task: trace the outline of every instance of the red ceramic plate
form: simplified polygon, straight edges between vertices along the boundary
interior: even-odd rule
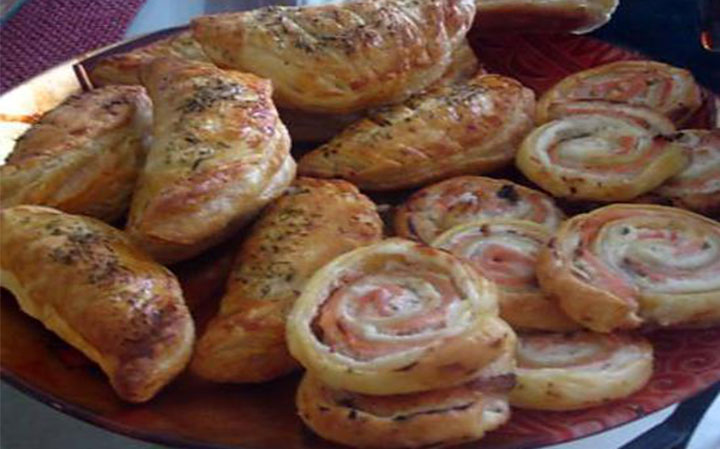
[[[145,440],[184,447],[268,449],[332,448],[337,446],[322,440],[303,427],[295,412],[294,394],[298,376],[292,376],[275,382],[252,386],[210,384],[184,374],[148,404],[130,405],[118,400],[100,371],[82,355],[62,342],[38,323],[21,313],[10,294],[3,292],[0,302],[0,357],[3,379],[32,396],[62,411],[107,429]],[[641,391],[627,399],[587,410],[574,412],[536,412],[515,410],[510,422],[480,442],[462,447],[490,449],[530,448],[580,438],[633,420],[693,395],[720,379],[720,329],[657,332],[650,335],[656,350],[655,372],[649,384]],[[640,56],[587,37],[569,36],[533,36],[514,35],[500,38],[474,37],[470,40],[489,70],[517,78],[540,93],[568,74],[597,65],[624,59],[636,59]],[[81,69],[66,64],[63,73],[47,73],[33,83],[32,105],[18,108],[17,99],[28,95],[29,86],[22,86],[0,98],[0,131],[7,128],[17,134],[35,114],[53,106],[71,91],[83,86]],[[196,260],[174,267],[183,284],[187,298],[200,328],[216,307],[234,245],[229,244]],[[696,127],[711,127],[717,99],[708,94],[705,108],[696,118]],[[48,90],[49,75],[60,77],[54,86],[64,85],[66,91]],[[0,151],[12,148],[5,132],[0,138]]]

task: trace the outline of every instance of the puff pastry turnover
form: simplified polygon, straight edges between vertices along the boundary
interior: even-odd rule
[[[472,22],[476,3],[472,0],[360,0],[351,2],[313,7],[268,7],[245,12],[199,17],[192,22],[195,38],[201,43],[206,54],[219,66],[251,72],[272,80],[276,91],[276,100],[281,107],[324,113],[350,113],[380,105],[396,103],[427,87],[440,78],[450,64],[452,52],[461,44]]]
[[[630,200],[657,187],[669,178],[681,172],[690,161],[686,149],[675,143],[673,138],[674,126],[664,117],[648,109],[625,106],[623,111],[612,111],[605,108],[589,113],[569,115],[536,128],[523,142],[516,158],[517,167],[531,180],[556,196],[581,200],[618,201]]]
[[[336,390],[329,387],[310,374],[306,374],[299,386],[296,399],[299,415],[308,426],[326,439],[356,447],[393,448],[438,447],[481,439],[484,434],[504,424],[510,417],[508,394],[514,383],[514,342],[506,350],[505,354],[487,367],[474,379],[458,386],[416,393],[381,396],[364,395],[344,390]]]
[[[378,242],[382,237],[382,223],[373,203],[353,186],[345,181],[299,178],[287,192],[265,210],[243,243],[237,256],[218,315],[211,322],[197,345],[192,364],[193,371],[210,380],[226,382],[257,382],[266,381],[285,374],[297,367],[297,363],[289,356],[285,340],[285,327],[286,317],[307,281],[319,268],[341,254],[361,246]]]
[[[107,375],[113,388],[122,399],[133,402],[142,402],[150,399],[182,370],[190,358],[194,336],[193,322],[185,305],[179,284],[174,275],[134,246],[123,232],[91,218],[67,214],[42,206],[16,206],[0,210],[0,279],[2,286],[13,293],[24,312],[35,318],[98,364]]]
[[[394,230],[398,236],[430,243],[441,234],[453,227],[474,221],[498,218],[516,219],[539,223],[554,232],[565,216],[551,198],[543,193],[521,186],[510,181],[476,176],[464,176],[443,181],[420,190],[414,194],[396,210],[394,218]]]
[[[595,331],[608,332],[617,329],[638,327],[642,324],[678,327],[717,325],[720,321],[720,224],[702,216],[680,209],[653,205],[619,204],[604,207],[587,214],[575,216],[563,224],[554,238],[541,252],[538,259],[537,274],[542,289],[553,296],[569,316]]]
[[[681,172],[668,180],[658,188],[650,193],[650,200],[658,200],[662,202],[668,202],[674,206],[684,208],[712,216],[720,216],[720,129],[708,130],[684,130],[675,135],[675,142],[687,149],[690,156],[690,164]]]
[[[75,95],[41,117],[17,142],[13,150],[0,170],[1,206],[6,207],[22,204],[34,204],[50,206],[67,212],[92,216],[107,221],[118,219],[126,210],[146,153],[146,139],[150,133],[151,111],[150,100],[140,86],[112,86]]]
[[[433,241],[432,246],[446,250],[467,261],[483,276],[496,283],[499,289],[500,316],[515,329],[559,331],[565,331],[580,328],[579,324],[573,321],[552,301],[540,290],[535,273],[538,252],[550,239],[552,235],[548,229],[536,223],[520,220],[498,218],[490,220],[473,222],[453,227]]]
[[[402,104],[383,110],[349,127],[328,143],[304,156],[299,163],[299,172],[304,175],[322,177],[340,177],[368,190],[390,190],[416,186],[457,175],[485,173],[508,164],[513,158],[519,144],[533,126],[534,94],[515,80],[497,75],[480,75],[467,83],[448,85],[411,98]]]
[[[608,22],[619,3],[620,0],[476,0],[477,10],[475,25],[479,33],[517,32],[548,33],[564,33],[568,32],[583,33],[596,29]]]
[[[510,394],[510,404],[515,407],[544,410],[573,410],[587,408],[627,396],[643,388],[653,374],[653,348],[645,338],[619,334],[604,335],[587,332],[579,332],[574,334],[540,334],[520,336],[517,354],[517,384]]]
[[[672,120],[677,125],[682,125],[702,106],[702,93],[690,72],[658,62],[648,61],[622,61],[604,65],[570,75],[543,94],[538,104],[537,117],[540,122],[548,121],[548,110],[555,104],[569,101],[600,100],[623,103],[650,108]]]
[[[167,263],[192,257],[225,238],[256,215],[265,204],[282,193],[294,178],[295,164],[289,154],[290,138],[272,102],[270,82],[249,74],[221,70],[209,64],[190,62],[174,58],[162,58],[143,68],[142,77],[154,103],[153,143],[133,198],[127,231],[158,260]]]
[[[88,74],[93,85],[98,86],[117,84],[123,84],[132,85],[141,84],[140,77],[140,70],[142,66],[149,63],[154,59],[160,57],[172,57],[203,62],[209,62],[200,45],[193,37],[190,29],[128,52],[110,56],[101,60],[90,70]]]
[[[473,269],[448,253],[403,239],[389,239],[377,244],[357,249],[337,258],[318,271],[308,282],[295,304],[288,320],[287,335],[290,352],[313,375],[332,388],[348,390],[366,394],[401,394],[459,385],[477,376],[480,370],[500,356],[507,340],[515,338],[512,329],[497,316],[497,292],[494,284],[476,274]]]

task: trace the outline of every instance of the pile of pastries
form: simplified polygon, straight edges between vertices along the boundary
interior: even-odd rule
[[[720,326],[720,224],[712,219],[720,215],[720,129],[689,129],[706,96],[688,71],[652,61],[616,62],[571,75],[540,96],[514,79],[484,72],[465,39],[471,27],[493,33],[553,24],[553,31],[584,31],[608,21],[617,1],[567,0],[532,2],[524,0],[361,0],[317,7],[275,7],[196,18],[188,31],[100,62],[89,74],[96,88],[73,96],[40,118],[19,140],[1,170],[0,278],[24,310],[99,365],[122,400],[146,402],[185,369],[211,382],[265,382],[304,368],[296,399],[299,416],[316,434],[333,441],[359,447],[416,447],[473,441],[510,420],[511,407],[570,411],[625,397],[641,389],[653,374],[653,351],[644,330]],[[240,233],[242,238],[217,314],[198,334],[175,275],[166,266],[201,254]],[[384,192],[413,189],[407,199],[382,217]],[[502,180],[496,172],[514,165],[528,179]],[[310,152],[291,151],[291,141],[317,142]],[[569,217],[558,205],[590,211]]]

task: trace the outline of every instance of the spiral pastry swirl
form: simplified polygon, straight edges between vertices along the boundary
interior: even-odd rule
[[[526,137],[516,157],[516,165],[528,178],[555,196],[581,200],[612,201],[623,201],[632,199],[655,188],[667,179],[683,170],[689,161],[685,149],[663,134],[672,134],[675,128],[663,117],[657,114],[653,119],[650,111],[644,110],[636,117],[630,117],[598,111],[594,113],[571,115],[545,124],[536,129]]]
[[[457,385],[476,377],[479,371],[502,354],[503,343],[515,338],[511,328],[497,316],[497,291],[493,283],[477,275],[473,269],[448,253],[403,239],[389,239],[374,245],[358,249],[337,258],[318,271],[309,281],[295,304],[288,320],[287,335],[290,352],[313,375],[332,388],[367,394],[401,394]]]
[[[690,72],[658,62],[648,61],[622,61],[604,65],[576,73],[565,78],[545,93],[540,99],[537,109],[537,119],[541,122],[548,121],[549,111],[554,104],[571,101],[600,100],[646,107],[664,115],[678,125],[686,123],[702,105],[702,93]]]
[[[296,399],[299,414],[302,420],[318,434],[329,440],[357,447],[388,448],[407,447],[426,447],[432,445],[448,445],[480,439],[485,433],[498,427],[510,418],[508,395],[515,383],[515,342],[506,341],[503,355],[482,370],[478,376],[470,381],[457,386],[415,393],[380,396],[360,394],[328,387],[311,374],[306,374],[299,386]]]
[[[448,250],[455,255],[467,261],[483,276],[495,282],[499,288],[500,316],[515,329],[559,331],[571,330],[580,328],[579,324],[573,321],[552,301],[540,290],[535,273],[538,251],[551,239],[551,233],[541,225],[527,221],[507,219],[494,219],[496,220],[473,222],[455,227],[444,233],[433,242],[432,246]]]
[[[653,353],[651,344],[644,338],[619,334],[606,335],[589,332],[580,332],[572,334],[541,334],[520,336],[517,353],[517,383],[510,395],[510,402],[513,407],[547,410],[572,410],[586,408],[625,397],[641,389],[651,377],[653,368]]]
[[[691,160],[689,165],[677,175],[671,178],[657,189],[650,194],[660,197],[675,206],[714,216],[720,215],[720,129],[710,130],[685,130],[678,133],[676,143],[688,148]]]
[[[506,218],[530,221],[540,224],[551,230],[555,230],[565,216],[549,196],[506,180],[475,176],[463,176],[446,180],[432,185],[418,191],[396,211],[394,219],[395,231],[399,236],[424,242],[429,244],[441,234],[451,228],[466,223],[481,220],[500,218]]]
[[[653,205],[619,204],[598,209],[590,213],[574,217],[563,224],[553,240],[539,254],[537,273],[542,290],[555,297],[563,310],[572,318],[593,330],[603,332],[624,328],[634,328],[643,324],[678,327],[715,325],[720,323],[720,224],[702,216],[680,209]]]

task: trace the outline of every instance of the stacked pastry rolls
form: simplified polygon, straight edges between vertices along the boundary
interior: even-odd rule
[[[497,314],[497,292],[493,283],[475,273],[473,269],[448,253],[414,242],[395,238],[345,254],[322,268],[310,279],[293,309],[288,320],[287,336],[290,352],[308,370],[296,398],[300,415],[307,424],[325,438],[347,444],[377,447],[411,447],[473,440],[506,421],[509,417],[506,396],[512,384],[515,338],[513,331]],[[421,430],[432,423],[447,423],[439,433]],[[364,433],[361,442],[355,441],[357,429],[373,430]]]

